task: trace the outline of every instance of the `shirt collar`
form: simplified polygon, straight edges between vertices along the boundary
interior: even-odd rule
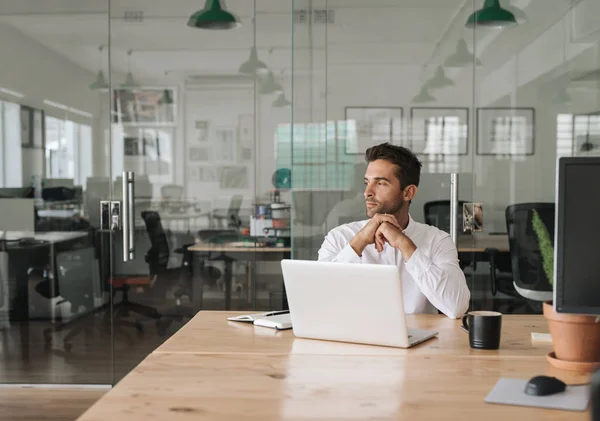
[[[404,229],[404,234],[410,237],[415,234],[417,228],[416,223],[413,219],[409,213],[409,219],[408,224],[405,230]]]

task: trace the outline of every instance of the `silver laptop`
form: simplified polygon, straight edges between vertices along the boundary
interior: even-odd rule
[[[400,275],[400,271],[396,266],[386,265],[334,263],[284,259],[281,263],[293,330],[296,337],[407,348],[434,337],[438,332],[407,328],[405,317]]]

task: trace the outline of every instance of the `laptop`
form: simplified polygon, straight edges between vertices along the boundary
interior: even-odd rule
[[[436,336],[439,332],[407,328],[404,310],[400,273],[396,266],[388,265],[337,263],[285,259],[281,263],[293,330],[295,337],[405,348],[411,347]]]

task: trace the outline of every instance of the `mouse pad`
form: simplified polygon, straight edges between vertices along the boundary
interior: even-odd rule
[[[567,386],[565,392],[547,396],[531,396],[524,393],[525,387],[528,381],[523,379],[504,378],[500,378],[496,384],[486,397],[483,402],[490,403],[523,406],[576,411],[584,411],[587,409],[590,397],[590,385]]]

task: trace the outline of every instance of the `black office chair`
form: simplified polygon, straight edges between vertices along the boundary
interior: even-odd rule
[[[95,253],[95,248],[88,245],[82,244],[62,253],[55,259],[56,269],[53,276],[49,276],[49,272],[45,269],[43,280],[36,285],[35,290],[43,297],[49,299],[61,296],[62,300],[56,303],[57,306],[66,302],[70,303],[72,312],[76,313],[82,307],[86,308],[84,312],[76,315],[69,321],[56,324],[44,330],[45,345],[49,346],[52,342],[52,333],[68,329],[68,333],[63,339],[64,347],[67,351],[71,349],[71,339],[88,326],[88,316],[93,314],[94,299],[93,292]]]
[[[536,209],[542,221],[546,226],[553,242],[554,239],[554,225],[555,203],[523,203],[512,205],[507,207],[505,212],[509,243],[514,286],[520,296],[538,303],[536,307],[541,307],[541,302],[552,299],[552,293],[553,289],[544,272],[538,240],[532,224],[533,209]]]
[[[450,234],[450,200],[436,200],[427,202],[424,205],[424,211],[425,223],[436,227]],[[476,262],[473,258],[472,253],[461,253],[459,262],[461,269],[463,269],[473,263],[473,270],[476,270]],[[462,227],[462,209],[466,201],[458,201],[457,224],[458,227]]]
[[[138,321],[133,322],[125,319],[132,313],[156,320],[158,334],[163,336],[173,320],[181,320],[185,317],[192,317],[194,313],[192,308],[180,305],[182,295],[190,294],[191,286],[191,279],[187,276],[189,264],[185,257],[180,268],[166,268],[169,260],[169,245],[158,213],[154,211],[143,211],[142,216],[151,242],[151,246],[145,257],[149,267],[149,276],[118,276],[112,277],[107,281],[112,287],[112,298],[106,303],[67,322],[51,327],[44,332],[46,343],[50,343],[52,339],[51,332],[57,332],[67,329],[72,329],[64,339],[65,350],[71,349],[70,340],[83,329],[83,325],[89,317],[100,313],[104,313],[105,327],[110,326],[110,314],[114,312],[113,324],[116,329],[124,327],[135,327],[139,333],[143,333],[143,325]],[[158,308],[133,302],[129,298],[131,288],[151,289],[162,301],[166,296],[167,292],[171,287],[178,302],[174,307],[163,309],[159,312]],[[122,295],[121,302],[115,302],[116,296],[119,291]],[[72,297],[64,297],[70,302]],[[86,282],[79,279],[78,282]]]

